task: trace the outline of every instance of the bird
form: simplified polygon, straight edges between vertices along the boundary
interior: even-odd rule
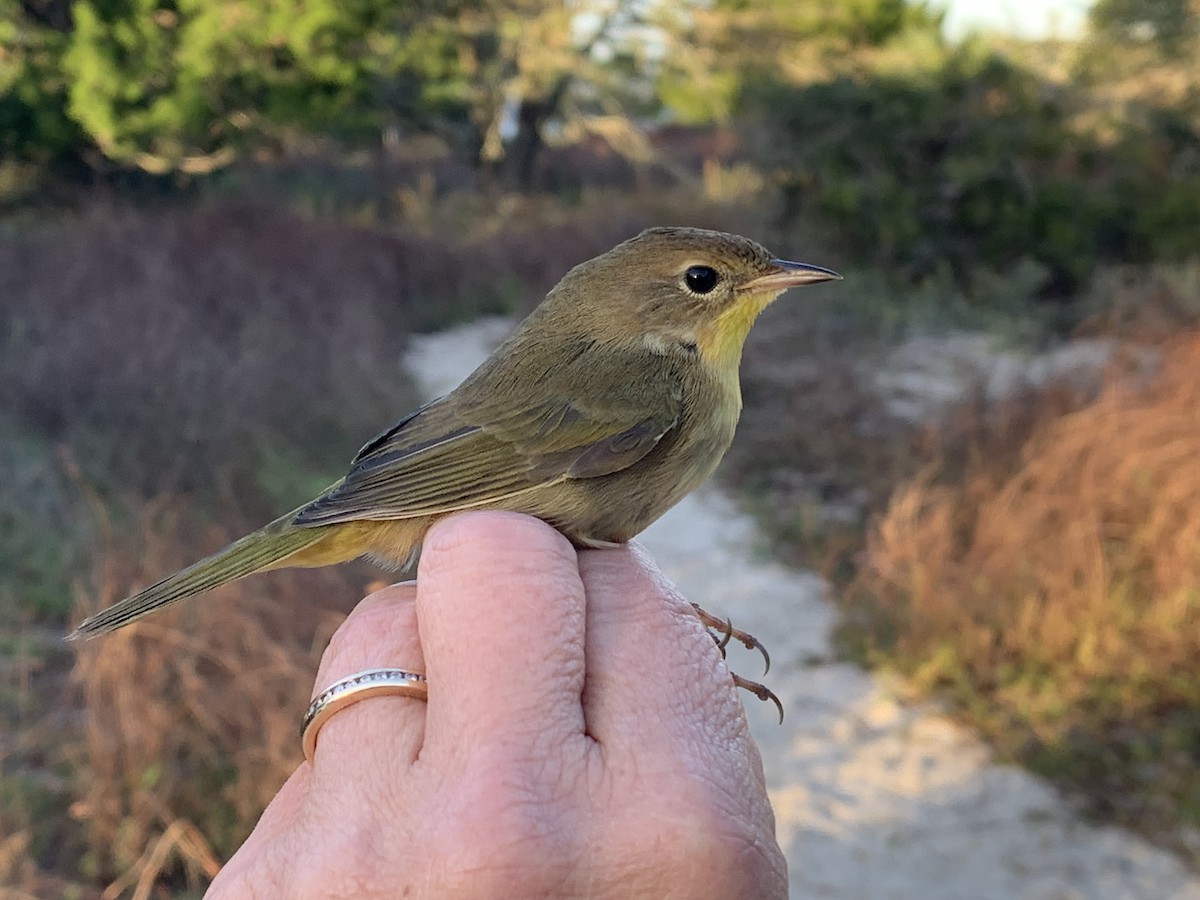
[[[571,269],[505,341],[454,390],[412,412],[362,446],[345,476],[305,504],[213,554],[85,619],[67,638],[74,641],[115,630],[165,606],[250,574],[286,567],[320,567],[364,556],[386,567],[405,568],[416,559],[424,533],[437,518],[463,510],[504,509],[544,519],[580,548],[612,547],[630,540],[709,477],[732,442],[742,405],[738,372],[744,343],[759,313],[788,288],[841,279],[832,269],[777,258],[755,241],[738,235],[690,227],[654,227]],[[750,638],[729,626],[724,637]],[[723,620],[702,614],[708,627]]]

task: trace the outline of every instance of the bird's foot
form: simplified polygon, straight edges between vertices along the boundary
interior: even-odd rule
[[[734,627],[730,619],[717,617],[709,613],[698,605],[693,603],[693,607],[698,617],[710,632],[724,656],[726,647],[731,638],[736,639],[749,650],[756,650],[764,657],[764,675],[769,672],[771,663],[769,654],[766,649],[758,639],[748,633]]]
[[[758,639],[748,633],[734,627],[730,619],[716,617],[697,605],[692,604],[699,619],[709,631],[724,659],[729,641],[734,638],[749,650],[756,650],[762,654],[765,663],[764,676],[770,669],[770,657],[766,649]],[[748,691],[760,700],[773,702],[778,710],[781,724],[784,716],[783,704],[774,693],[762,684],[746,679],[735,673],[731,673],[735,686]]]

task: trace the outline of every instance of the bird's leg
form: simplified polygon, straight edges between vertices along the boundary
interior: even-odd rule
[[[756,650],[762,654],[765,663],[764,675],[770,671],[770,656],[766,649],[758,639],[751,635],[732,626],[732,622],[728,618],[721,619],[709,613],[694,602],[693,607],[698,617],[710,632],[724,656],[726,647],[731,637],[737,640],[750,650]]]

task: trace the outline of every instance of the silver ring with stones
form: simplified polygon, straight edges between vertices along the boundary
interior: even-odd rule
[[[335,713],[356,702],[370,697],[387,695],[400,696],[426,701],[428,697],[428,687],[425,675],[396,668],[374,668],[359,672],[335,682],[313,699],[303,718],[300,730],[304,755],[309,764],[313,762],[318,732],[324,723]]]

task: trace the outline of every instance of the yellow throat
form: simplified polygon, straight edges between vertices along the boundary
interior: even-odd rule
[[[701,357],[725,385],[731,387],[737,393],[739,409],[741,404],[738,371],[745,341],[758,316],[782,291],[768,291],[741,294],[736,301],[720,313],[716,319],[702,327],[697,333],[697,344]]]

